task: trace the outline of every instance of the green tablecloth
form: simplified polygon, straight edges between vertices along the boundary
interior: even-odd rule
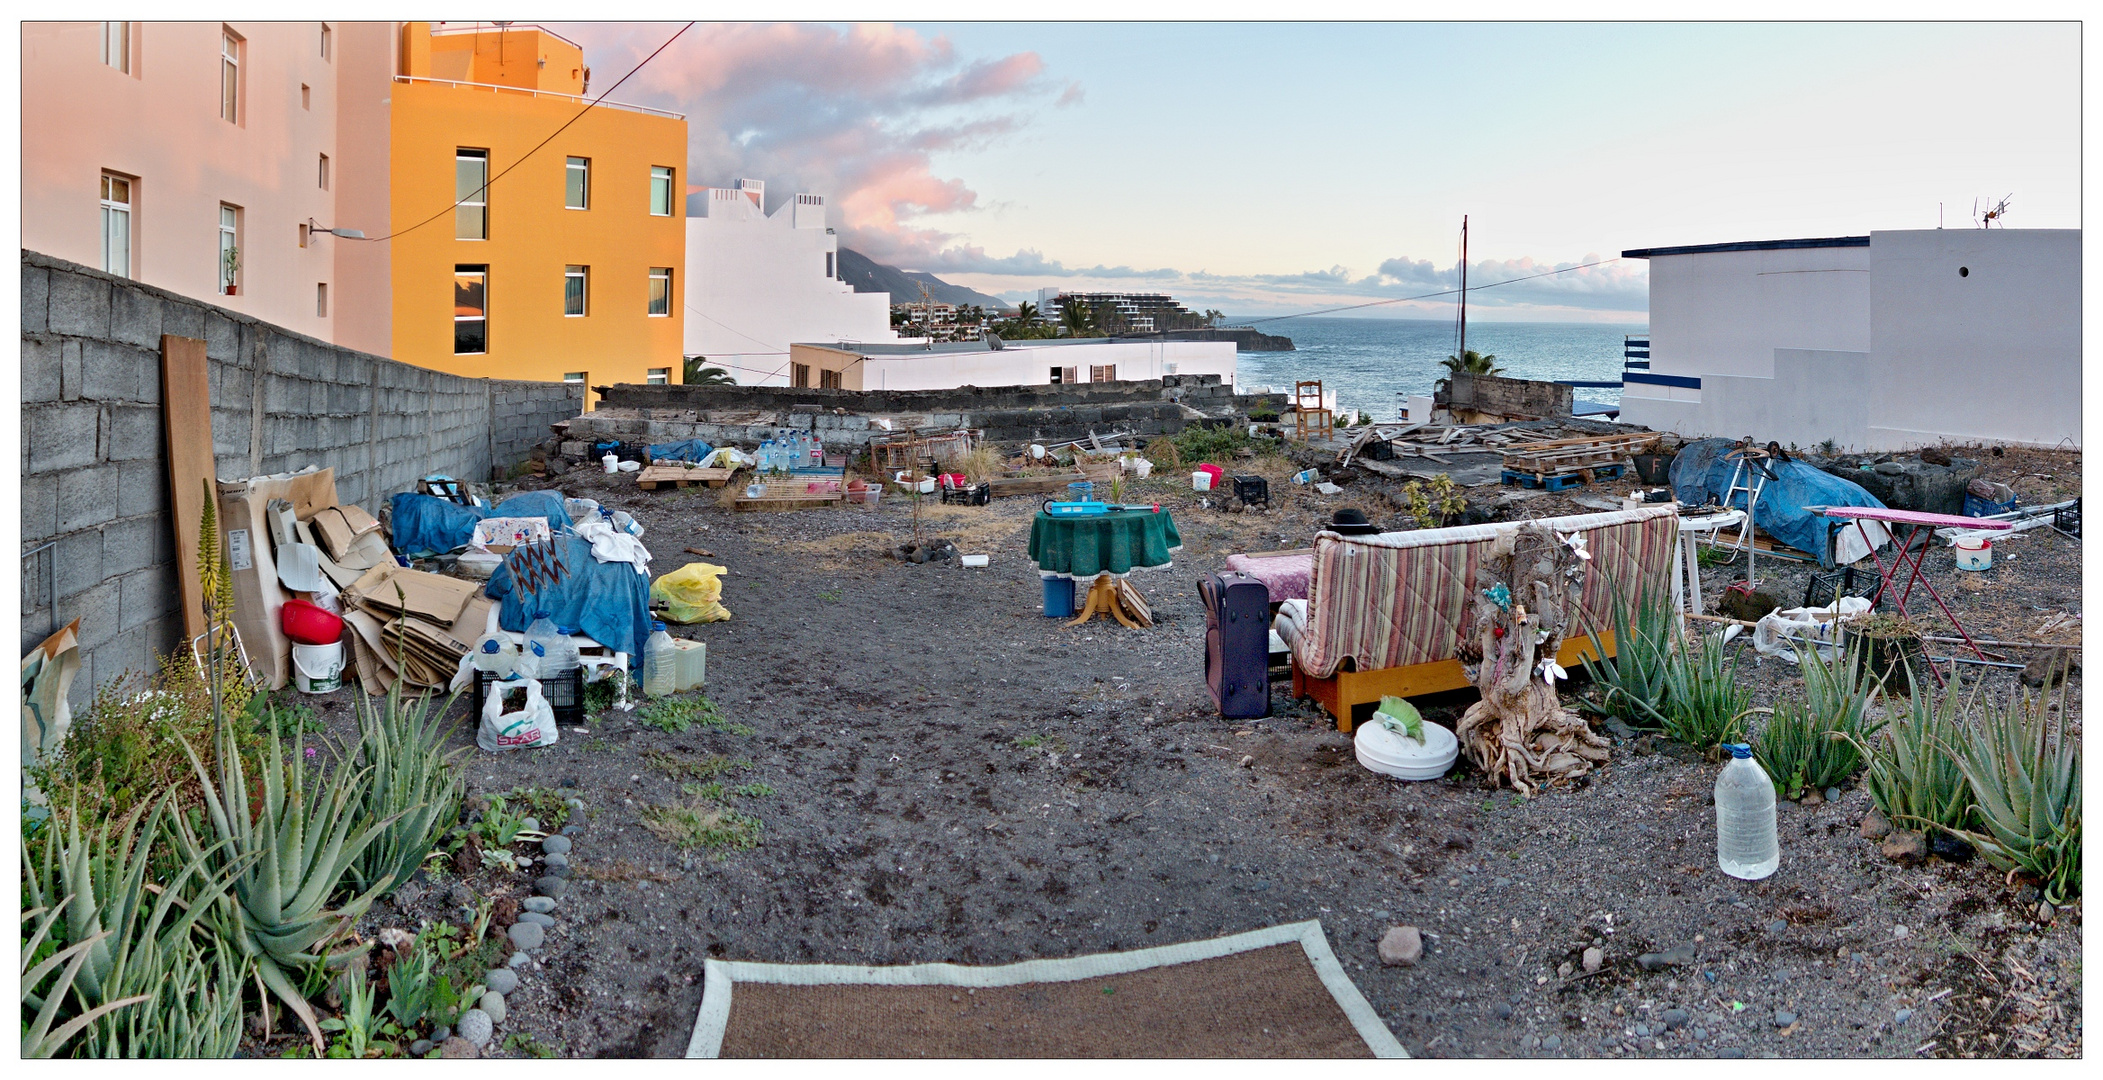
[[[1122,574],[1135,568],[1165,565],[1171,561],[1171,552],[1181,546],[1179,533],[1169,512],[1115,512],[1098,515],[1052,516],[1040,510],[1034,517],[1028,552],[1041,571],[1091,578],[1105,571]]]

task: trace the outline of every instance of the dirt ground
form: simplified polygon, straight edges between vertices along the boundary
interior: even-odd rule
[[[524,972],[505,1026],[564,1056],[680,1056],[694,1025],[705,957],[777,962],[990,964],[1183,942],[1317,917],[1349,974],[1413,1056],[2067,1056],[2081,1054],[2080,906],[2040,925],[2035,904],[1980,861],[1901,868],[1856,834],[1870,798],[1852,786],[1836,804],[1781,806],[1782,869],[1762,883],[1739,882],[1716,871],[1710,791],[1717,767],[1647,737],[1617,743],[1612,762],[1582,786],[1525,800],[1463,772],[1428,784],[1392,781],[1364,771],[1330,721],[1274,683],[1274,716],[1254,723],[1222,721],[1202,686],[1203,625],[1194,582],[1232,552],[1300,547],[1335,507],[1354,504],[1388,524],[1387,484],[1362,477],[1333,499],[1284,482],[1291,465],[1269,462],[1276,510],[1236,514],[1200,508],[1185,479],[1136,482],[1125,501],[1159,499],[1173,511],[1185,544],[1170,568],[1134,573],[1158,625],[1135,631],[1101,620],[1076,629],[1042,617],[1040,580],[1025,552],[1034,497],[922,510],[922,531],[992,557],[987,570],[901,563],[879,552],[912,536],[910,503],[773,514],[732,514],[711,493],[638,492],[629,477],[582,471],[541,483],[636,515],[662,574],[706,549],[724,566],[731,621],[674,630],[709,643],[707,696],[748,735],[714,727],[667,735],[612,711],[547,750],[472,758],[475,791],[561,786],[589,807],[572,853],[576,874],[538,966]],[[1928,554],[1929,569],[1975,633],[2024,638],[2052,611],[2080,612],[2079,544],[2044,529],[2009,543],[1987,575],[1959,575],[1946,548]],[[644,751],[749,760],[735,778],[773,789],[736,803],[764,823],[751,850],[681,852],[639,825],[642,809],[680,797],[680,781],[644,761]],[[2024,452],[1989,466],[2032,502],[2079,485],[2078,455]],[[1421,927],[1428,951],[1415,967],[1383,967],[1374,946],[1394,924]],[[1794,679],[1790,666],[1745,652],[1740,671],[1768,702]],[[1511,517],[1574,512],[1566,494],[1505,500]],[[1800,602],[1804,570],[1763,561],[1779,597]],[[1637,955],[1692,945],[1689,963],[1646,972]],[[1451,724],[1470,695],[1429,699],[1427,716]],[[1598,975],[1582,976],[1581,953],[1596,944],[1606,956]],[[1705,588],[1713,598],[1732,571],[1712,567]],[[1470,498],[1491,502],[1511,489],[1475,488]]]

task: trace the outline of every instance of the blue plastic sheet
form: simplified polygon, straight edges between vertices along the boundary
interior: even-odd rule
[[[639,665],[642,648],[651,628],[648,607],[650,581],[629,563],[599,563],[592,554],[590,542],[572,534],[556,536],[553,543],[566,569],[560,580],[536,592],[522,591],[514,580],[508,561],[495,570],[485,590],[489,596],[502,602],[499,624],[504,630],[524,631],[537,612],[545,610],[556,625],[573,627],[615,651],[625,652]]]
[[[689,439],[662,444],[651,444],[648,449],[650,460],[655,461],[683,461],[698,462],[702,460],[714,449],[712,445],[700,439]]]
[[[439,498],[408,491],[391,496],[390,529],[392,546],[401,553],[417,558],[452,551],[470,543],[475,525],[485,517],[547,517],[551,531],[559,532],[572,526],[560,493],[538,491],[519,494],[491,508],[461,505]]]
[[[1753,514],[1754,524],[1779,540],[1806,553],[1823,556],[1826,549],[1827,519],[1806,510],[1805,506],[1854,506],[1883,508],[1885,504],[1857,484],[1799,461],[1768,460],[1764,462],[1775,478],[1767,479]],[[1681,449],[1669,472],[1674,495],[1684,505],[1695,506],[1713,502],[1744,510],[1748,498],[1742,492],[1725,502],[1737,463],[1725,456],[1736,442],[1718,438],[1689,443]],[[1748,469],[1757,476],[1757,469],[1748,464]]]

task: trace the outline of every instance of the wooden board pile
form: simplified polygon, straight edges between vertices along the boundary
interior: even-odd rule
[[[731,468],[701,468],[675,463],[649,465],[637,474],[637,487],[643,490],[655,490],[659,488],[681,488],[704,485],[709,488],[720,488],[730,481],[736,470]]]
[[[1504,458],[1505,473],[1531,478],[1535,484],[1546,485],[1554,478],[1578,478],[1590,483],[1597,470],[1611,469],[1617,472],[1628,465],[1630,455],[1653,450],[1661,437],[1652,431],[1528,442],[1507,451]]]
[[[1450,463],[1444,455],[1462,452],[1502,452],[1512,448],[1532,448],[1555,440],[1553,436],[1528,430],[1491,428],[1477,425],[1456,425],[1396,423],[1367,425],[1338,456],[1338,465],[1347,465],[1365,453],[1367,447],[1375,441],[1386,441],[1395,458],[1420,457],[1443,464]]]

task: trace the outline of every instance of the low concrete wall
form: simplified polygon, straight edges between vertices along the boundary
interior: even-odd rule
[[[984,387],[968,386],[939,390],[860,390],[730,385],[651,385],[621,384],[592,388],[602,396],[601,407],[639,409],[731,410],[735,409],[786,410],[801,403],[865,414],[914,413],[1100,405],[1121,402],[1183,401],[1202,409],[1233,403],[1233,388],[1216,375],[1173,375],[1158,379],[1089,383]]]
[[[181,636],[173,530],[197,525],[172,521],[161,398],[160,337],[169,334],[206,340],[216,473],[225,480],[310,466],[334,467],[339,497],[377,512],[380,499],[435,471],[478,482],[520,459],[583,406],[581,386],[472,379],[410,366],[330,344],[195,300],[25,250],[22,254],[22,550],[56,545],[22,561],[21,623],[25,653],[53,627],[80,617],[83,664],[72,695],[83,703],[96,685],[125,671],[151,671],[155,654],[175,647]]]

